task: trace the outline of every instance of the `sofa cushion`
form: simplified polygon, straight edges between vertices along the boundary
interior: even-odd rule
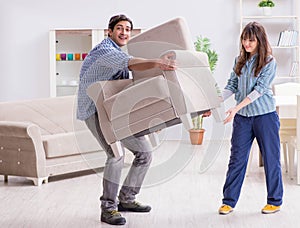
[[[100,146],[95,138],[88,129],[83,131],[63,133],[52,135],[46,135],[42,136],[43,144],[47,159],[48,158],[67,156],[77,154],[87,153],[88,152],[102,150]]]
[[[103,104],[109,119],[111,121],[125,115],[127,115],[131,112],[138,110],[155,103],[160,101],[165,100],[169,101],[169,96],[170,98],[167,82],[164,77],[160,75],[161,76],[154,77],[136,84],[124,90],[119,93],[108,98],[104,100]]]

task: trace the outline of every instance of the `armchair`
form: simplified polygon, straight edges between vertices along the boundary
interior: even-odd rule
[[[177,69],[173,71],[167,71],[163,72],[158,69],[153,69],[140,72],[136,71],[132,72],[133,79],[128,79],[108,81],[100,81],[93,84],[88,88],[87,92],[96,105],[100,124],[104,136],[108,144],[110,144],[116,157],[123,156],[123,149],[120,141],[128,137],[134,136],[143,136],[148,137],[153,144],[157,143],[157,137],[155,137],[155,131],[177,124],[182,123],[188,131],[192,127],[191,114],[211,109],[216,110],[220,105],[220,100],[215,87],[216,83],[210,71],[207,54],[194,51],[193,44],[185,21],[181,18],[177,18],[153,28],[132,38],[128,43],[127,50],[130,55],[146,58],[157,58],[162,55],[171,53],[177,64]],[[218,112],[212,112],[217,120],[222,120]]]

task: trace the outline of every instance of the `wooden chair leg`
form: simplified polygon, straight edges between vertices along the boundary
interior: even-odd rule
[[[297,151],[297,184],[300,185],[300,151],[298,148]]]
[[[264,166],[263,161],[263,160],[260,150],[259,153],[259,167],[263,167]]]
[[[282,145],[284,159],[285,170],[287,174],[288,171],[288,165],[287,150],[287,143],[285,142],[283,142]]]
[[[288,143],[288,160],[289,164],[288,167],[288,171],[290,179],[293,179],[295,174],[294,171],[295,159],[294,161],[295,155],[295,147],[291,144],[293,143]]]

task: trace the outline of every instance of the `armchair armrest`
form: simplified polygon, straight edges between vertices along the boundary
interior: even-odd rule
[[[216,108],[219,107],[221,102],[218,96],[217,91],[215,86],[216,82],[212,75],[209,67],[208,58],[205,53],[187,50],[171,50],[162,54],[173,54],[175,60],[177,64],[177,69],[173,71],[165,71],[163,72],[169,83],[170,91],[173,102],[179,115]],[[183,101],[185,105],[181,105]]]
[[[87,92],[88,96],[92,99],[96,106],[98,114],[99,122],[100,126],[105,137],[107,143],[109,144],[116,141],[117,137],[115,135],[110,121],[103,107],[103,103],[105,99],[107,99],[112,96],[123,90],[123,89],[131,84],[132,84],[133,80],[131,79],[125,79],[121,80],[101,81],[99,81],[93,84],[88,87]]]

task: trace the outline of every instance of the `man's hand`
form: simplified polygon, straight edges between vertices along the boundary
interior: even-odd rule
[[[169,53],[164,55],[159,60],[159,68],[164,71],[168,71],[175,70],[177,68],[176,65],[176,61],[174,59],[174,55],[173,53]]]
[[[204,113],[201,115],[204,117],[209,117],[211,115],[211,111],[208,111]]]

